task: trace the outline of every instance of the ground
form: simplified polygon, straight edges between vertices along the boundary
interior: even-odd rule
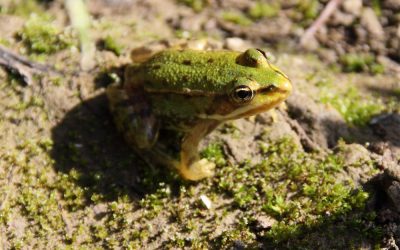
[[[256,1],[156,0],[146,1],[124,0],[107,0],[86,1],[92,19],[90,39],[97,45],[90,63],[83,62],[78,33],[70,24],[64,1],[6,1],[0,4],[0,44],[17,54],[52,67],[25,75],[30,66],[6,67],[0,68],[0,216],[0,243],[3,249],[98,249],[102,248],[131,249],[365,249],[398,249],[400,242],[400,103],[400,36],[399,1],[344,1],[305,48],[299,45],[300,38],[325,7],[328,1]],[[175,171],[159,166],[149,166],[134,153],[115,129],[104,92],[106,86],[121,79],[124,66],[129,62],[129,52],[134,48],[174,41],[178,39],[210,39],[220,48],[240,50],[250,47],[260,47],[270,51],[270,57],[291,79],[295,90],[290,98],[273,112],[224,124],[203,141],[202,155],[217,163],[216,176],[199,182],[183,181]]]

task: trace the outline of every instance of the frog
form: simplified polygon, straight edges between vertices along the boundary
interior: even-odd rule
[[[140,55],[140,61],[126,65],[123,82],[110,85],[106,91],[109,102],[109,106],[118,130],[123,134],[129,145],[147,161],[172,167],[186,180],[197,181],[213,176],[215,171],[215,163],[205,158],[200,157],[199,146],[202,139],[221,124],[227,121],[253,116],[271,109],[283,102],[292,93],[292,84],[288,77],[273,64],[265,51],[257,48],[250,48],[242,52],[227,50],[202,50],[187,48],[167,48],[144,57]],[[167,134],[167,139],[162,139],[161,133]]]

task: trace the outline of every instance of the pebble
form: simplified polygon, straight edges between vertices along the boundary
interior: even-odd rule
[[[238,37],[230,37],[225,40],[224,48],[225,47],[230,50],[241,51],[243,50],[243,48],[250,46],[242,39]]]
[[[343,145],[340,147],[341,149],[340,153],[343,157],[346,166],[355,165],[361,164],[370,160],[369,153],[369,152],[366,148],[359,144],[353,143],[354,144]]]
[[[256,217],[256,228],[259,230],[267,230],[271,228],[276,222],[278,221],[273,218],[268,216],[261,215]]]
[[[400,37],[400,25],[399,23],[396,34],[399,39]]]
[[[372,36],[378,39],[383,39],[384,37],[384,31],[382,26],[379,21],[377,16],[373,10],[372,8],[365,8],[362,12],[361,21],[361,25],[365,27]]]
[[[385,0],[383,3],[386,8],[396,10],[394,11],[399,10],[400,10],[400,0]]]
[[[345,11],[355,16],[360,16],[362,9],[363,3],[362,5],[362,0],[347,0],[343,2],[343,7]]]
[[[398,213],[399,211],[400,213],[400,183],[396,181],[394,181],[387,189],[386,191],[388,195],[393,203]]]
[[[212,205],[212,203],[210,199],[205,195],[200,195],[200,200],[201,200],[203,205],[208,209],[211,209]]]

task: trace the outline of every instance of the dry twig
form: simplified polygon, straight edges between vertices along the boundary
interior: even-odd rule
[[[61,73],[57,71],[50,66],[31,61],[25,57],[19,55],[3,46],[0,45],[0,64],[9,70],[15,72],[21,76],[27,85],[32,85],[33,81],[33,74],[50,74],[61,75]]]
[[[307,29],[303,35],[300,40],[300,43],[302,47],[307,47],[308,44],[311,38],[312,39],[313,38],[315,34],[328,19],[337,8],[338,6],[342,1],[343,0],[330,0],[324,9],[314,23]]]

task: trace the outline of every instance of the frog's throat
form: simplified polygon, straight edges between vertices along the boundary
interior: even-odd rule
[[[225,115],[219,114],[214,114],[210,115],[206,114],[199,114],[198,117],[202,119],[208,119],[221,121],[237,119],[254,115],[271,109],[276,106],[284,100],[285,99],[278,99],[275,101],[255,106],[250,105],[240,108],[239,108],[234,111],[230,113]]]

